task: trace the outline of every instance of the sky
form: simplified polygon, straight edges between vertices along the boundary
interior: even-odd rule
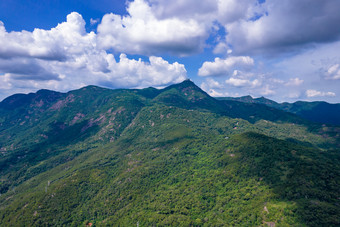
[[[298,100],[314,101],[319,100],[340,104],[340,0],[334,0],[180,0],[94,0],[2,0],[0,4],[0,101],[11,94],[35,92],[40,89],[47,89],[65,92],[89,85],[95,85],[111,88],[134,88],[155,87],[160,88],[189,79],[213,97],[250,95],[254,97],[264,97],[280,102],[294,102]]]

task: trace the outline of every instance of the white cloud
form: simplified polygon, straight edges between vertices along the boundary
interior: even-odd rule
[[[224,25],[227,24],[246,18],[252,17],[254,15],[254,11],[257,7],[257,1],[255,0],[219,0],[218,3],[218,10],[216,15],[219,22]]]
[[[158,19],[152,10],[152,8],[143,0],[135,0],[134,2],[130,2],[127,10],[130,15],[124,16],[113,14],[106,14],[103,18],[101,24],[98,25],[98,35],[99,43],[103,48],[107,49],[111,48],[116,51],[132,54],[155,55],[153,54],[169,53],[177,55],[189,55],[201,51],[205,44],[205,40],[208,36],[208,32],[206,27],[192,19],[181,20],[175,17],[163,19]]]
[[[284,85],[289,86],[297,86],[301,85],[304,81],[304,80],[297,78],[293,78],[289,79],[289,81]]]
[[[241,53],[253,51],[262,53],[267,51],[279,53],[283,51],[295,51],[301,49],[296,47],[307,44],[329,42],[333,41],[339,38],[340,34],[338,27],[338,21],[340,21],[340,13],[339,15],[340,3],[338,0],[319,1],[317,0],[299,0],[301,1],[289,0],[282,1],[278,0],[269,0],[259,6],[253,6],[251,12],[256,15],[256,11],[260,11],[259,18],[251,19],[249,14],[232,23],[224,23],[225,27],[228,33],[226,37],[227,41],[234,49],[234,53]]]
[[[223,88],[222,84],[217,81],[215,81],[215,80],[211,78],[207,78],[206,81],[201,84],[201,87],[202,89],[207,91],[208,90],[212,88]]]
[[[225,82],[230,85],[237,87],[257,87],[261,85],[261,82],[257,79],[253,80],[253,81],[245,79],[231,78],[230,78],[225,81]]]
[[[234,70],[232,76],[236,78],[244,79],[248,79],[252,77],[254,77],[254,73],[252,72],[247,72],[239,70]]]
[[[331,66],[330,66],[325,73],[325,78],[328,79],[332,80],[336,80],[340,79],[340,64],[335,64]]]
[[[114,55],[107,52],[98,45],[97,35],[93,32],[87,33],[85,30],[85,23],[81,15],[77,13],[72,13],[67,16],[67,21],[60,24],[50,30],[36,29],[32,32],[25,31],[19,32],[6,32],[3,22],[0,25],[0,80],[1,88],[0,95],[4,95],[16,92],[24,92],[44,88],[63,91],[78,88],[89,84],[100,85],[116,88],[121,87],[129,88],[134,87],[163,86],[183,81],[186,77],[186,71],[185,66],[176,62],[170,63],[160,57],[150,56],[148,61],[130,59],[124,54],[120,55],[119,61],[116,61]]]
[[[217,97],[223,97],[230,96],[230,93],[225,91],[225,86],[223,86],[223,84],[211,78],[207,78],[203,83],[202,82],[200,88],[207,92],[210,96]]]
[[[313,0],[287,0],[283,1],[277,0],[268,0],[261,3],[257,0],[217,0],[205,1],[185,0],[187,1],[177,0],[170,1],[164,0],[149,0],[150,6],[149,6],[156,18],[161,19],[177,18],[184,21],[190,19],[194,20],[204,27],[213,26],[213,22],[217,22],[226,29],[226,39],[220,39],[221,45],[216,47],[216,53],[222,53],[223,48],[223,44],[234,48],[235,53],[243,53],[253,51],[259,51],[263,52],[272,51],[295,51],[306,44],[331,42],[339,39],[340,33],[338,27],[340,3],[338,0],[329,0],[325,1]]]
[[[174,18],[174,17],[178,18],[182,20],[189,19],[193,19],[201,23],[212,26],[212,22],[217,21],[222,24],[231,23],[235,21],[253,16],[259,9],[257,0],[211,0],[207,1],[187,0],[174,0],[170,1],[166,0],[149,0],[150,6],[155,15],[159,19]]]
[[[85,28],[85,22],[80,14],[73,12],[67,16],[67,21],[60,24],[56,27],[50,30],[36,29],[32,32],[25,31],[17,32],[6,32],[4,25],[0,22],[0,58],[26,57],[30,57],[48,60],[64,61],[71,55],[83,53],[85,48],[95,48],[96,44],[96,36],[94,32],[86,33]]]
[[[226,92],[220,92],[214,89],[208,89],[210,90],[206,91],[210,96],[215,97],[225,97],[232,96],[230,93]]]
[[[310,98],[311,97],[323,97],[327,96],[330,97],[334,97],[337,95],[333,92],[323,92],[311,89],[306,91],[306,96]]]
[[[223,42],[220,42],[214,47],[213,52],[215,54],[231,54],[232,52],[233,51],[229,48],[227,43]]]
[[[201,68],[199,69],[198,74],[200,76],[217,76],[228,75],[236,69],[250,69],[254,64],[254,60],[248,56],[233,56],[225,59],[217,58],[215,58],[214,62],[204,62]]]
[[[219,0],[200,1],[194,0],[171,0],[173,1],[165,0],[149,0],[152,10],[155,14],[157,18],[161,19],[170,18],[176,17],[182,19],[195,19],[196,21],[200,21],[206,23],[207,21],[211,21],[216,17],[216,13],[219,8]]]
[[[336,66],[340,61],[339,49],[340,47],[340,41],[326,44],[319,44],[315,46],[315,48],[304,51],[296,55],[290,56],[284,59],[281,59],[274,64],[266,64],[270,67],[266,71],[271,71],[273,76],[274,75],[278,77],[285,82],[279,87],[275,90],[279,93],[277,96],[286,97],[288,93],[294,93],[298,92],[302,95],[297,98],[303,98],[303,94],[305,96],[306,88],[312,88],[319,91],[335,91],[339,90],[340,84],[340,79],[335,79],[337,74]],[[296,86],[287,86],[289,79],[293,75],[298,75],[298,78],[304,82],[300,85]],[[322,100],[330,102],[339,102],[339,97],[323,96]],[[297,101],[293,97],[290,101]],[[283,99],[282,99],[282,101],[288,101]]]
[[[156,57],[152,56],[148,59],[150,63],[143,62],[140,58],[138,61],[133,59],[128,59],[125,54],[121,54],[119,63],[115,61],[112,55],[109,56],[109,65],[110,73],[104,76],[102,82],[104,85],[111,84],[111,86],[135,87],[139,87],[158,86],[168,85],[172,83],[177,83],[181,82],[186,79],[186,71],[185,66],[176,62],[171,64],[160,57]]]
[[[40,75],[34,75],[7,73],[0,76],[0,82],[4,87],[0,86],[1,93],[4,93],[4,96],[14,92],[26,92],[43,88],[62,91],[79,88],[89,84],[99,85],[114,88],[139,88],[153,86],[164,86],[181,82],[186,79],[186,71],[185,66],[176,62],[170,63],[162,58],[151,56],[148,63],[141,60],[128,59],[124,53],[120,55],[119,61],[116,61],[112,54],[105,54],[102,58],[98,57],[98,63],[87,64],[91,56],[84,55],[70,62],[44,62],[47,66],[55,75],[59,75],[57,80],[46,76],[47,77],[36,78]],[[96,64],[103,64],[108,71],[96,70]],[[5,89],[10,87],[11,90]]]
[[[268,84],[267,84],[259,90],[259,93],[264,96],[270,96],[276,94],[276,93],[272,88],[271,89],[269,84]]]

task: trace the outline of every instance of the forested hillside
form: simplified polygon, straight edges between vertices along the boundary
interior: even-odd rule
[[[271,106],[255,103],[248,103],[231,100],[218,100],[209,96],[189,80],[159,90],[152,88],[128,90],[124,89],[113,90],[92,86],[65,93],[42,90],[34,94],[11,96],[0,103],[0,190],[0,226],[45,226],[49,225],[68,226],[273,226],[340,226],[340,186],[340,127],[313,123],[302,117]]]

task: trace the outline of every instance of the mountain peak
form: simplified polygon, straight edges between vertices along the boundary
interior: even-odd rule
[[[106,88],[101,87],[93,85],[88,85],[86,86],[81,88],[74,91],[87,91],[85,90],[89,91],[104,90],[106,90]]]
[[[217,113],[222,113],[224,108],[223,104],[218,101],[214,98],[210,96],[193,82],[190,80],[184,80],[183,82],[176,84],[170,86],[163,89],[160,93],[155,99],[155,100],[167,105],[175,106],[186,109],[198,109],[211,111]]]
[[[41,89],[37,91],[36,94],[40,94],[40,95],[44,94],[61,93],[59,92],[46,89]]]
[[[194,85],[196,86],[194,82],[189,79],[187,79],[185,80],[178,84]]]
[[[203,93],[207,96],[209,95],[207,94],[199,87],[192,81],[189,79],[187,79],[180,83],[171,85],[163,89],[163,91],[169,90],[174,88],[180,90],[182,92],[189,89],[193,90],[197,92]]]

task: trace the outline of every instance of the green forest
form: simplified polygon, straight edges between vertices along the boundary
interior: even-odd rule
[[[2,101],[0,106],[0,226],[340,226],[340,127],[331,124],[314,122],[300,115],[264,104],[212,98],[188,80],[162,89],[121,89],[113,90],[92,86],[65,93],[43,90],[26,95],[14,95]]]

